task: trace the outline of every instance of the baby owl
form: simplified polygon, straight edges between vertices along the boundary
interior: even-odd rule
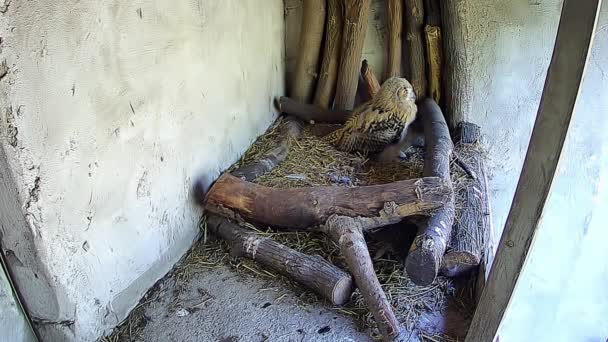
[[[364,155],[380,153],[384,154],[390,150],[390,154],[398,153],[404,140],[408,127],[414,120],[417,114],[416,97],[412,86],[405,78],[392,77],[384,82],[378,92],[373,99],[361,105],[353,111],[352,115],[341,128],[327,135],[323,138],[340,150],[348,152],[358,152]]]

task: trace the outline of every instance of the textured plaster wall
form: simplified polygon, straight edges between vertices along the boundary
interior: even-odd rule
[[[558,172],[555,178],[529,259],[523,271],[499,334],[500,341],[605,342],[608,338],[608,247],[608,231],[605,226],[608,219],[608,139],[605,133],[608,129],[608,27],[608,5],[604,2],[600,15],[590,59],[560,161]]]
[[[3,250],[24,291],[33,317],[47,322],[37,326],[48,340],[93,340],[121,321],[142,295],[184,253],[198,233],[199,208],[193,204],[190,194],[194,179],[202,173],[212,177],[231,164],[276,117],[271,100],[284,91],[283,42],[284,28],[282,0],[267,0],[262,7],[257,0],[203,1],[136,0],[128,1],[61,0],[57,1],[13,1],[0,10],[1,59],[7,72],[0,81],[0,218]]]

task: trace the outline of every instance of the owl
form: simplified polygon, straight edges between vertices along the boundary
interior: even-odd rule
[[[400,143],[404,140],[408,127],[414,120],[417,114],[416,97],[412,85],[404,78],[392,77],[384,82],[374,98],[356,108],[350,117],[342,127],[323,137],[324,140],[330,143],[340,150],[353,153],[359,153],[363,155],[378,154],[390,150],[398,151]]]

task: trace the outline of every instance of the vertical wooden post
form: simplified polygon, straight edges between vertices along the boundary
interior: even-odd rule
[[[405,0],[405,44],[407,66],[406,77],[411,83],[418,98],[422,98],[426,96],[427,88],[425,54],[422,32],[424,24],[424,15],[423,0]]]
[[[320,50],[323,37],[326,9],[326,5],[325,0],[303,0],[303,12],[297,60],[290,95],[299,102],[308,103],[312,100],[316,83]]]
[[[545,202],[549,194],[582,80],[597,21],[601,0],[578,1],[574,0],[564,0],[552,59],[548,70],[544,89],[521,175],[489,278],[469,330],[466,341],[470,342],[485,341],[493,341],[510,300],[533,240],[542,215]]]
[[[342,0],[328,0],[327,7],[327,14],[325,38],[321,66],[317,88],[313,103],[321,108],[328,109],[332,103],[336,88],[336,83],[338,75],[338,66],[340,57],[340,53],[343,22],[343,5]]]
[[[385,80],[393,76],[401,77],[401,64],[402,42],[403,10],[403,0],[387,0],[388,43],[387,68],[384,78]]]
[[[368,18],[371,4],[371,0],[349,0],[344,2],[344,25],[342,37],[341,57],[335,100],[335,109],[340,110],[349,110],[353,108],[356,94],[360,69],[361,58],[365,36],[368,24]]]

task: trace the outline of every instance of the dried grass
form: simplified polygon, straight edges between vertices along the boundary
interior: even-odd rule
[[[406,161],[382,164],[354,155],[338,151],[312,134],[309,129],[305,129],[302,137],[293,143],[285,160],[277,168],[253,181],[262,185],[280,188],[329,185],[348,186],[389,183],[399,180],[422,177],[423,153],[421,149],[412,149],[409,157]],[[454,285],[450,279],[440,276],[430,286],[422,287],[412,283],[403,271],[403,260],[389,252],[374,261],[377,276],[401,323],[409,331],[415,331],[423,313],[443,311],[455,302],[465,311],[470,311],[470,303],[457,298]],[[194,274],[227,265],[233,270],[243,275],[266,280],[269,288],[287,288],[297,295],[297,305],[302,307],[324,300],[316,295],[302,288],[289,279],[265,269],[249,259],[230,257],[226,243],[208,236],[204,216],[201,222],[202,238],[185,258],[174,270],[172,276],[180,286],[185,288]],[[249,228],[301,252],[320,255],[341,268],[346,268],[338,246],[325,235],[314,232],[277,232],[265,227],[258,227],[248,224]],[[347,304],[341,307],[331,307],[337,312],[352,317],[363,330],[369,328],[371,336],[376,339],[380,338],[376,324],[357,289]],[[260,136],[250,148],[231,169],[250,163],[277,144],[282,121],[278,120],[264,135]],[[143,303],[134,310],[126,321],[112,335],[103,340],[109,342],[128,341],[139,335],[146,321],[145,316],[139,309]],[[463,169],[453,165],[452,177],[456,192],[469,183],[470,178]],[[444,335],[427,336],[422,332],[418,332],[420,339],[428,341],[456,341],[452,337]],[[178,293],[171,307],[176,308],[180,306]],[[374,255],[378,246],[370,243],[370,254]],[[457,197],[457,213],[462,207],[462,199]],[[459,157],[466,158],[466,153],[461,150]]]

